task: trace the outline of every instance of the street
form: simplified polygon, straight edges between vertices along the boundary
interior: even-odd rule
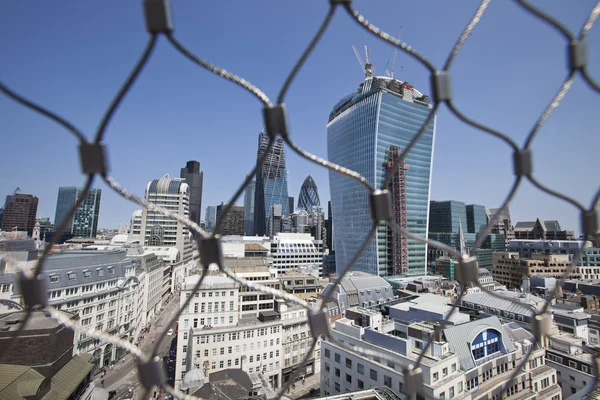
[[[140,400],[144,393],[144,389],[138,379],[135,357],[128,353],[123,359],[115,363],[112,369],[107,370],[106,374],[103,379],[101,373],[97,374],[94,379],[94,386],[103,387],[109,392],[114,390],[118,393],[110,400],[124,400],[131,399]],[[139,346],[143,353],[149,355],[154,345],[153,341],[158,338],[159,334],[165,329],[175,328],[176,323],[166,328],[166,325],[169,321],[176,313],[179,308],[179,295],[173,295],[168,303],[160,313],[156,316],[151,324],[150,330],[142,341]],[[175,333],[171,336],[167,336],[160,344],[158,355],[162,358],[164,356],[168,356],[171,343],[175,337]],[[101,384],[104,379],[104,385]]]

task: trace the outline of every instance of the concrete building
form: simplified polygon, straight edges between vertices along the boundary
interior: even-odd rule
[[[232,205],[229,210],[227,214],[221,223],[218,233],[222,235],[244,235],[244,207],[239,205]],[[228,204],[222,204],[217,206],[216,213],[216,221],[219,221]]]
[[[323,294],[328,296],[339,305],[341,312],[344,313],[348,308],[357,306],[365,308],[371,307],[391,301],[396,299],[391,284],[380,276],[370,274],[358,271],[351,271],[342,280],[339,285],[335,286],[333,280],[324,288]]]
[[[78,355],[73,355],[73,331],[51,318],[43,311],[34,311],[29,318],[27,323],[13,343],[11,339],[17,329],[19,324],[25,320],[26,312],[17,312],[4,315],[0,317],[0,354],[4,354],[0,366],[0,398],[15,400],[38,399],[43,400],[66,399],[77,399],[82,398],[90,383],[94,369],[94,365],[91,361],[92,356],[88,354]],[[68,314],[75,320],[75,315]]]
[[[504,236],[506,242],[505,244],[506,248],[511,240],[515,239],[514,228],[511,221],[510,212],[508,206],[500,212],[498,220],[492,226],[491,234],[499,234]],[[494,208],[486,210],[487,218],[487,224],[490,224],[494,215],[498,213],[499,209]]]
[[[51,222],[49,217],[41,217],[36,220],[40,227],[40,238],[44,238],[46,232],[55,230],[54,229],[54,224]]]
[[[575,240],[574,231],[570,231],[562,230],[558,221],[554,220],[540,220],[539,218],[535,221],[518,222],[514,227],[515,239],[524,239],[533,240],[537,239],[548,240]]]
[[[203,179],[203,173],[200,169],[200,162],[192,160],[187,162],[185,167],[180,169],[180,178],[184,180],[188,184],[190,192],[189,197],[189,218],[199,225],[201,221],[201,211]]]
[[[186,372],[194,368],[201,370],[205,376],[230,368],[239,368],[250,374],[257,373],[263,377],[265,383],[276,389],[282,385],[302,360],[312,342],[306,311],[297,306],[291,307],[280,301],[274,301],[273,296],[259,293],[242,286],[216,270],[211,270],[188,306],[179,317],[179,326],[175,386],[179,387]],[[225,259],[225,263],[238,277],[277,289],[281,288],[281,282],[273,277],[261,259]],[[181,303],[189,297],[200,276],[196,275],[187,278],[182,288]],[[319,371],[314,362],[319,360],[318,346],[302,374],[309,375]]]
[[[154,246],[177,247],[182,262],[186,263],[191,260],[193,243],[188,227],[179,221],[175,220],[155,211],[144,208],[142,212],[141,231],[143,246]],[[156,179],[148,183],[145,194],[146,201],[153,203],[183,217],[189,217],[189,206],[190,192],[189,185],[182,180],[166,175],[160,179]]]
[[[128,239],[126,240],[130,243],[137,243],[142,244],[142,226],[143,210],[140,209],[133,212],[130,223],[130,230],[128,234]]]
[[[560,279],[571,265],[571,256],[564,254],[533,254],[530,259],[520,258],[518,253],[505,252],[501,253],[493,253],[493,264],[492,273],[495,280],[509,288],[519,288],[524,278],[538,277],[553,278]],[[577,269],[574,269],[568,278],[571,279],[578,279],[581,275]]]
[[[87,192],[83,201],[73,216],[69,220],[65,234],[69,234],[75,237],[94,238],[96,237],[100,206],[101,194],[101,189],[92,189]],[[60,187],[58,194],[55,218],[54,223],[57,229],[67,217],[71,209],[83,194],[83,187]]]
[[[531,294],[505,290],[500,290],[495,292],[506,299],[500,299],[485,292],[479,292],[467,294],[463,297],[460,305],[461,311],[468,312],[470,315],[483,317],[490,316],[496,316],[507,321],[511,320],[526,324],[531,324],[534,315],[532,310],[541,311],[545,304],[545,300],[537,296]],[[514,300],[524,304],[514,304]]]
[[[386,387],[397,393],[403,393],[404,380],[403,369],[415,363],[427,340],[433,340],[427,355],[419,360],[423,378],[422,392],[416,398],[458,398],[462,399],[481,398],[499,398],[499,394],[508,377],[519,364],[533,342],[533,336],[518,325],[502,324],[496,316],[448,327],[441,331],[431,321],[406,323],[372,317],[365,320],[363,312],[362,318],[343,318],[335,322],[332,334],[336,341],[323,340],[321,346],[321,368],[322,374],[321,393],[327,396],[371,388]],[[525,399],[543,398],[548,399],[562,399],[555,372],[544,365],[544,349],[534,348],[530,360],[516,376],[515,384],[508,389],[507,395]],[[380,356],[365,356],[350,349],[354,345],[371,351]]]
[[[35,225],[38,205],[38,198],[30,194],[17,193],[12,195],[7,195],[1,222],[0,230],[9,232],[18,230],[25,231],[31,236]]]
[[[314,239],[310,234],[302,233],[279,233],[273,237],[270,246],[270,251],[272,258],[272,266],[277,269],[278,274],[284,274],[289,270],[299,267],[305,267],[318,266],[320,276],[322,276],[323,257],[325,254],[323,241]]]

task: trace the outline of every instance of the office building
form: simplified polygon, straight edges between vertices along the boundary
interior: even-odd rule
[[[93,378],[94,368],[91,354],[73,355],[74,332],[53,319],[44,311],[33,311],[21,332],[17,332],[19,325],[26,317],[26,312],[14,312],[0,317],[0,354],[4,354],[0,364],[0,398],[13,400],[46,399],[76,399],[83,398]],[[66,313],[67,317],[76,323],[74,314]],[[11,340],[13,335],[18,334],[15,341]]]
[[[140,243],[142,239],[142,235],[141,234],[142,230],[142,226],[143,210],[142,209],[138,210],[135,210],[132,215],[130,222],[130,226],[128,238],[128,243]]]
[[[514,228],[511,221],[510,212],[507,205],[500,213],[499,217],[496,222],[492,226],[491,233],[504,235],[506,243],[506,247],[508,247],[510,241],[515,239]],[[492,222],[492,218],[500,209],[486,209],[487,219],[488,224]]]
[[[282,215],[287,215],[290,213],[289,208],[289,201],[287,181],[287,176],[283,138],[276,138],[263,163],[259,164],[258,163],[268,149],[269,137],[264,133],[260,133],[258,141],[257,161],[258,167],[256,175],[256,182],[254,210],[254,225],[255,233],[259,236],[263,236],[267,234],[268,222],[271,210],[273,204],[280,204],[282,208]]]
[[[282,213],[282,208],[281,204],[272,204],[270,208],[269,216],[267,219],[267,229],[266,233],[271,239],[279,233],[283,231],[284,225],[284,217],[285,217]]]
[[[64,232],[66,234],[70,234],[75,237],[81,237],[94,238],[96,237],[100,206],[101,196],[101,189],[92,189],[89,190],[80,206],[77,209],[73,217],[69,219],[68,225]],[[69,212],[83,193],[83,187],[59,187],[55,218],[55,229],[59,227],[68,216]]]
[[[389,282],[379,276],[359,271],[351,271],[342,280],[340,285],[335,286],[331,280],[324,289],[324,293],[330,293],[331,299],[337,303],[341,312],[344,313],[348,308],[355,307],[370,308],[396,299],[393,288]]]
[[[450,399],[455,398],[475,398],[498,399],[504,384],[521,362],[533,343],[533,335],[516,324],[504,324],[495,316],[449,326],[439,330],[439,319],[419,320],[420,311],[408,311],[403,321],[384,318],[379,312],[355,307],[347,311],[347,316],[336,321],[331,333],[336,342],[323,339],[321,346],[321,394],[327,396],[380,387],[385,387],[405,396],[403,368],[414,365],[418,357],[423,379],[418,398]],[[544,348],[537,347],[532,349],[529,362],[517,373],[513,385],[509,386],[507,396],[530,400],[537,398],[561,400],[561,390],[557,382],[556,371],[544,365]],[[381,356],[373,357],[351,350],[352,346],[358,346]],[[425,356],[419,357],[428,340],[433,341]],[[436,314],[435,306],[431,316],[441,319],[444,313]]]
[[[428,232],[443,233],[459,233],[459,225],[463,225],[463,231],[466,227],[467,223],[467,211],[465,203],[451,200],[452,201],[433,201],[429,202],[430,210]]]
[[[289,196],[288,199],[288,212],[290,213],[294,212],[295,208],[294,203],[295,203],[294,199],[295,200],[293,196]]]
[[[502,284],[506,285],[509,289],[520,288],[524,278],[528,278],[535,277],[560,279],[563,275],[571,266],[572,256],[565,254],[532,254],[531,258],[521,258],[518,253],[504,252],[493,253],[493,265],[492,272],[495,280]],[[578,267],[572,270],[567,279],[581,279],[581,274]]]
[[[216,210],[217,206],[207,206],[205,212],[205,224],[208,231],[212,231],[215,228],[216,224]]]
[[[35,220],[39,223],[40,227],[40,238],[44,237],[46,232],[55,230],[54,229],[54,224],[51,222],[49,217],[42,217]]]
[[[245,189],[244,200],[244,235],[249,236],[254,236],[254,205],[255,197],[256,181],[252,180]]]
[[[487,224],[487,219],[486,208],[481,205],[469,204],[471,205],[466,205],[466,209],[467,233],[473,233],[477,234],[483,231]]]
[[[272,295],[262,294],[240,285],[215,269],[211,269],[197,292],[191,291],[200,279],[198,275],[187,277],[182,288],[181,305],[189,296],[194,296],[188,308],[183,310],[179,318],[179,329],[177,341],[177,359],[175,379],[175,388],[179,387],[186,372],[198,368],[206,376],[230,368],[241,369],[249,374],[259,374],[264,384],[276,389],[284,384],[299,365],[309,349],[313,339],[308,322],[306,310],[297,306],[287,306],[284,301],[274,300]],[[225,265],[239,277],[270,287],[280,289],[282,285],[279,280],[273,278],[267,265],[260,259],[247,259],[225,258]],[[300,375],[311,375],[318,372],[319,350],[317,346]]]
[[[201,212],[203,177],[203,173],[200,169],[200,162],[191,160],[186,163],[186,167],[180,169],[180,178],[184,180],[188,184],[190,193],[189,204],[189,218],[191,220],[199,225],[201,220]]]
[[[518,222],[514,228],[515,239],[536,240],[534,239],[551,240],[574,240],[574,231],[570,231],[562,230],[558,221],[554,220],[540,220],[539,217],[536,221]]]
[[[239,205],[231,205],[227,213],[221,222],[220,228],[217,233],[224,235],[244,235],[244,207]],[[219,221],[222,217],[223,213],[228,206],[228,204],[223,204],[217,206],[216,213],[216,221]]]
[[[328,215],[326,223],[326,245],[330,252],[330,254],[334,252],[334,245],[333,234],[334,236],[333,229],[333,219],[332,212],[331,201],[328,201]]]
[[[5,231],[26,231],[31,236],[36,222],[36,218],[38,203],[38,198],[30,194],[14,193],[16,194],[6,196],[6,201],[3,213],[2,224],[1,222],[0,230]]]
[[[188,227],[179,221],[166,216],[159,212],[144,208],[142,212],[141,231],[144,246],[156,246],[174,247],[179,251],[179,260],[186,262],[192,259],[192,238]],[[145,194],[146,201],[153,203],[183,217],[189,218],[189,200],[190,192],[189,185],[181,179],[169,177],[169,174],[164,177],[150,181],[147,186]]]
[[[313,206],[320,207],[320,201],[318,193],[318,189],[312,177],[313,176],[308,175],[305,179],[302,185],[299,193],[298,202],[298,208],[303,209],[307,211],[311,210]]]
[[[341,166],[358,172],[373,186],[380,188],[388,175],[392,174],[390,187],[395,221],[398,225],[423,238],[427,237],[431,169],[435,131],[435,117],[428,125],[415,145],[395,171],[390,169],[425,121],[432,108],[428,98],[406,82],[386,77],[373,77],[369,68],[365,80],[360,85],[357,91],[341,99],[332,109],[327,126],[328,159]],[[339,272],[346,267],[361,246],[372,226],[369,204],[369,192],[358,182],[331,170],[329,174],[335,236],[336,264]],[[397,234],[380,225],[376,237],[368,246],[355,265],[355,269],[376,274],[392,276],[422,274],[426,272],[427,246]]]
[[[319,270],[319,276],[323,275],[323,263],[324,249],[322,240],[317,240],[308,233],[279,233],[272,238],[270,251],[272,259],[272,267],[276,269],[278,274],[284,274],[289,270],[301,267],[312,267]]]

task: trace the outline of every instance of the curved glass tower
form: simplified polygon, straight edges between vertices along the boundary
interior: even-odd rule
[[[298,208],[303,209],[307,211],[311,210],[312,206],[320,206],[320,201],[317,187],[311,175],[309,175],[304,181],[301,187],[298,199]]]
[[[429,99],[406,82],[402,82],[392,78],[368,76],[360,85],[358,91],[343,98],[337,103],[330,114],[327,129],[328,160],[358,172],[379,189],[388,174],[393,174],[392,184],[389,188],[392,196],[395,223],[426,239],[427,234],[431,170],[435,130],[435,118],[426,128],[424,133],[406,157],[403,165],[395,171],[390,170],[393,160],[409,143],[429,114],[431,107]],[[364,186],[352,179],[331,171],[329,175],[335,237],[334,244],[338,274],[348,265],[362,244],[372,225],[369,209],[369,192]],[[426,274],[426,245],[395,234],[380,224],[375,238],[355,265],[354,269],[385,276]]]

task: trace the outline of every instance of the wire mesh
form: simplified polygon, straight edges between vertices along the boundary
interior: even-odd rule
[[[82,150],[86,145],[89,151],[80,151],[82,168],[86,178],[81,202],[98,174],[116,192],[126,199],[185,224],[193,233],[199,249],[210,249],[209,254],[218,254],[212,258],[202,255],[197,266],[202,273],[192,292],[197,292],[207,274],[209,264],[216,264],[222,272],[246,288],[271,295],[298,305],[306,310],[310,322],[323,314],[327,298],[333,293],[323,293],[317,308],[291,294],[239,278],[223,264],[218,234],[210,235],[190,220],[133,195],[109,175],[102,142],[109,121],[149,60],[161,34],[184,56],[203,68],[240,86],[264,104],[263,115],[270,148],[279,136],[299,155],[309,161],[356,180],[365,186],[373,195],[387,192],[389,176],[379,191],[358,173],[318,157],[300,148],[290,137],[285,112],[284,98],[294,79],[326,31],[337,9],[341,6],[359,26],[420,62],[431,74],[431,92],[433,96],[433,105],[426,120],[394,163],[394,169],[399,166],[415,144],[438,109],[445,103],[452,114],[465,123],[506,143],[513,149],[514,182],[498,210],[475,243],[475,251],[480,247],[517,191],[523,179],[527,179],[536,187],[550,196],[561,199],[578,209],[581,214],[582,231],[586,240],[592,240],[598,221],[596,209],[600,200],[600,189],[588,209],[567,195],[547,187],[533,176],[530,146],[542,126],[570,89],[574,78],[579,74],[590,89],[600,93],[600,87],[588,70],[585,38],[600,13],[600,0],[593,8],[577,37],[560,22],[524,0],[515,0],[523,9],[562,34],[566,41],[568,63],[570,71],[557,93],[535,123],[522,147],[506,135],[473,120],[458,110],[452,99],[450,80],[450,65],[486,11],[490,1],[483,0],[455,44],[441,70],[437,70],[431,62],[409,45],[380,30],[353,8],[350,0],[330,0],[330,8],[323,22],[285,81],[274,106],[262,91],[242,78],[204,60],[185,48],[172,33],[170,4],[168,0],[143,0],[149,40],[139,60],[107,109],[92,142],[79,130],[65,119],[23,97],[0,82],[0,91],[13,100],[61,125],[78,139]],[[452,304],[451,311],[438,328],[443,329],[456,311],[469,283],[491,295],[522,306],[521,302],[495,293],[480,285],[477,279],[477,264],[472,257],[461,254],[445,244],[421,237],[401,228],[389,218],[379,221],[374,210],[372,228],[350,264],[346,266],[336,280],[334,286],[341,282],[373,238],[380,221],[399,234],[447,252],[458,259],[460,291]],[[535,316],[533,326],[534,342],[502,388],[502,397],[506,393],[516,377],[528,361],[537,344],[541,344],[548,331],[547,321],[549,309],[560,287],[577,264],[583,252],[581,247],[541,310],[532,309]],[[325,337],[339,346],[366,356],[382,358],[395,367],[397,360],[384,354],[338,341],[330,335],[329,327],[323,328],[311,323],[313,337],[311,348],[291,377],[278,391],[277,400],[284,396],[308,360],[320,337]],[[136,346],[102,331],[87,329],[86,334],[123,348],[137,358],[139,370],[155,362],[160,343],[166,336],[165,328],[149,356]],[[45,308],[53,318],[71,329],[76,328],[67,316],[47,304],[45,293],[22,290],[27,317],[15,332],[14,339],[25,326],[34,308]],[[421,391],[411,383],[422,382],[420,363],[434,340],[430,338],[414,364],[403,370],[407,398],[415,399]],[[19,283],[24,290],[44,273],[44,264],[54,240],[67,228],[64,222],[49,242],[31,275],[21,275]],[[146,397],[156,385],[178,399],[189,399],[193,397],[177,391],[156,374],[155,380],[145,386]],[[594,380],[584,390],[584,396],[594,390],[600,377],[600,356],[587,346],[579,346],[594,357]],[[257,171],[259,162],[246,177],[228,204],[234,204]],[[175,322],[192,301],[190,295],[170,322]],[[216,225],[219,226],[231,209],[227,206]],[[73,216],[79,204],[75,204],[69,212]]]

